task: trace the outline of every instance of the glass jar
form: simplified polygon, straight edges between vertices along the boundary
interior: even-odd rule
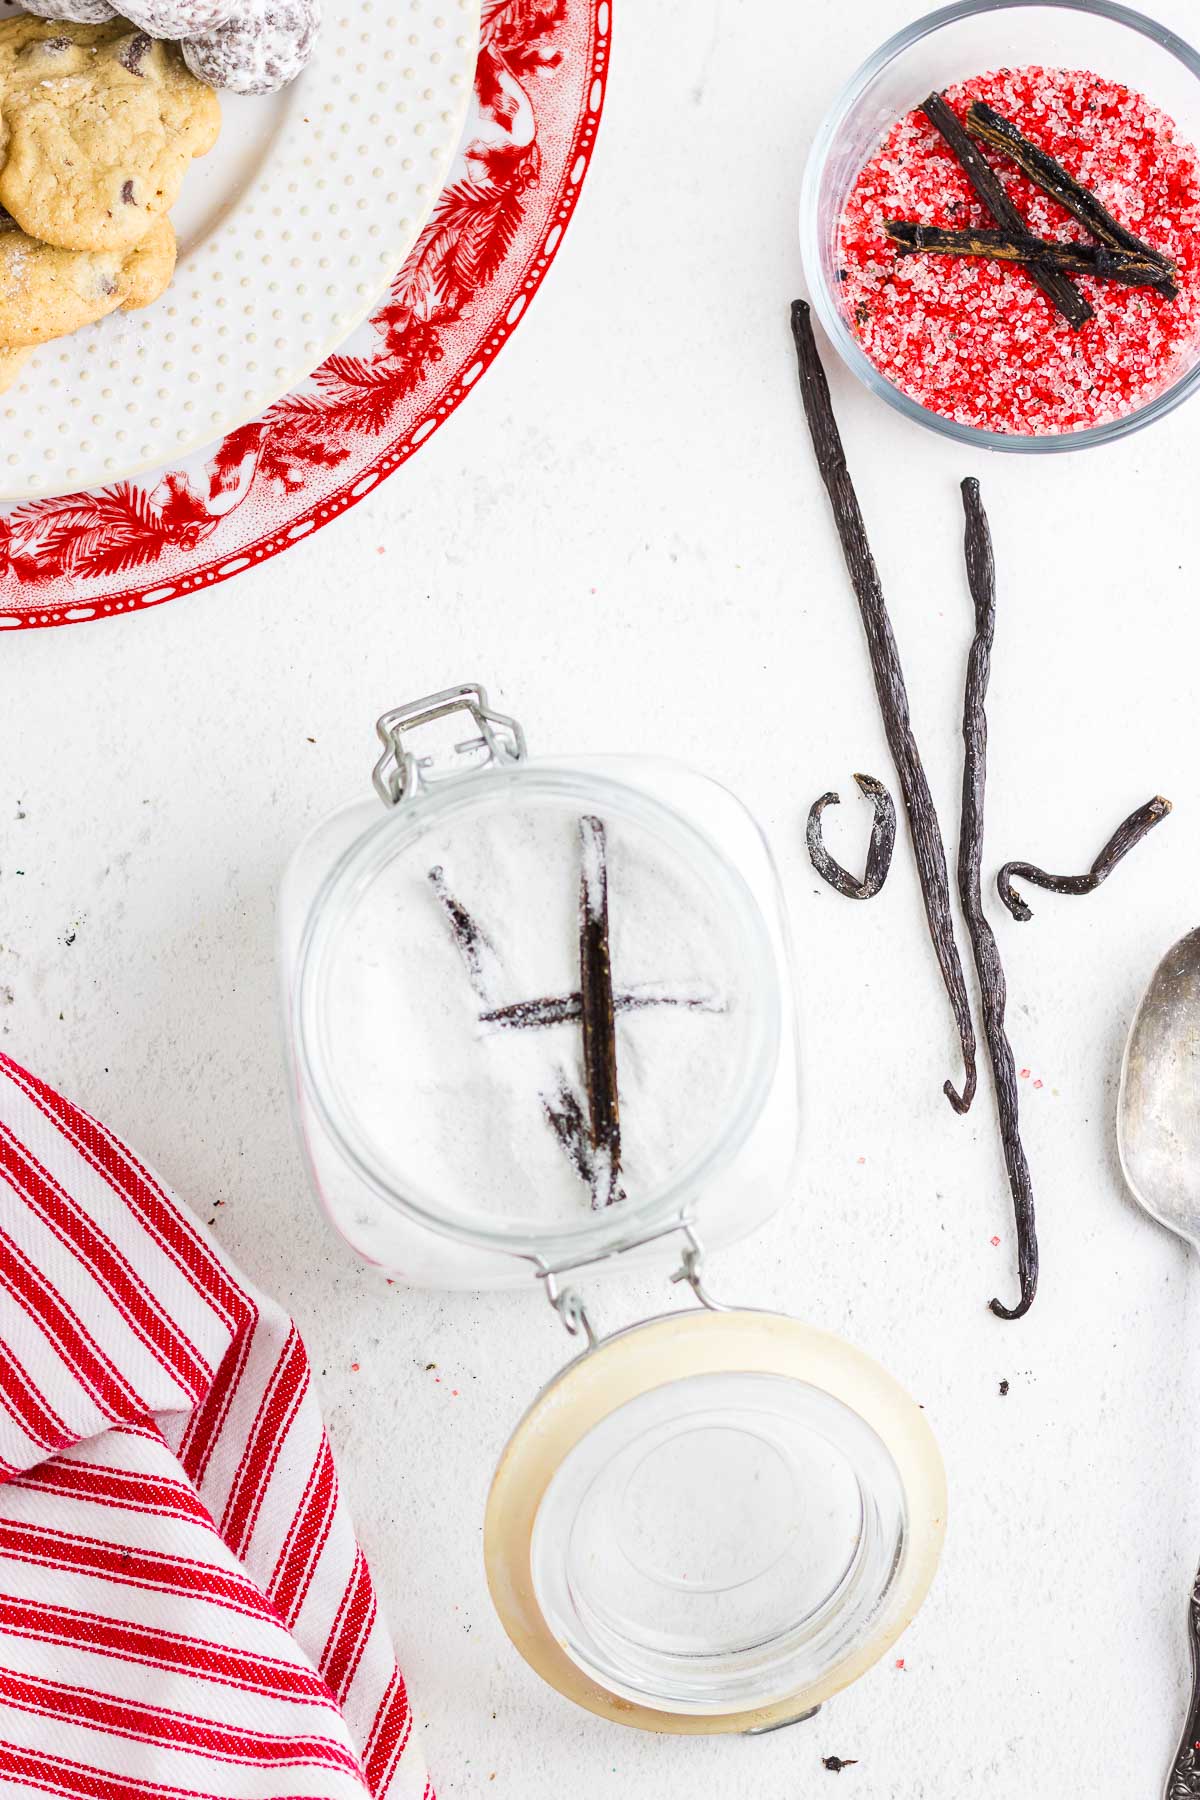
[[[356,803],[318,826],[291,862],[281,904],[284,981],[298,1120],[315,1188],[333,1225],[365,1257],[410,1283],[471,1288],[539,1283],[568,1331],[588,1346],[537,1398],[511,1437],[493,1479],[484,1531],[492,1600],[513,1643],[539,1675],[576,1703],[619,1723],[665,1732],[762,1732],[805,1718],[881,1656],[917,1611],[935,1571],[946,1516],[943,1466],[924,1414],[882,1368],[844,1342],[783,1316],[720,1305],[705,1287],[704,1250],[747,1234],[785,1198],[794,1162],[799,1115],[792,968],[775,867],[748,812],[721,785],[674,763],[623,756],[530,760],[517,722],[492,710],[481,687],[465,684],[384,715],[375,785],[388,810]],[[656,1259],[700,1304],[596,1340],[579,1282],[595,1271]],[[411,749],[410,736],[453,724],[450,754]]]
[[[720,784],[676,763],[626,756],[532,760],[516,723],[490,710],[483,689],[469,684],[398,709],[378,723],[385,749],[374,779],[387,810],[369,801],[349,806],[318,825],[289,864],[280,918],[288,1035],[300,1129],[315,1190],[333,1226],[366,1259],[411,1284],[474,1289],[527,1283],[534,1268],[616,1257],[664,1260],[658,1239],[688,1219],[714,1247],[753,1231],[784,1199],[795,1161],[799,1117],[792,966],[774,864],[758,826]],[[607,1204],[579,1173],[579,1123],[588,1138],[581,1030],[578,908],[583,822],[599,823],[605,842],[616,1047],[620,1070],[620,1204]],[[475,731],[444,760],[409,748],[410,734],[467,713]]]

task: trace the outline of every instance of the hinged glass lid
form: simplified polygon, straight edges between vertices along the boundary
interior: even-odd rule
[[[941,1458],[920,1409],[877,1364],[841,1341],[782,1316],[742,1311],[673,1314],[609,1338],[564,1371],[531,1408],[504,1453],[489,1500],[485,1545],[492,1596],[511,1639],[540,1675],[572,1700],[623,1723],[679,1732],[761,1730],[804,1714],[867,1669],[912,1619],[932,1579],[944,1530],[945,1496]]]
[[[468,700],[493,740],[483,769],[439,779],[394,736],[380,766],[381,792],[403,801],[345,856],[329,878],[306,934],[295,1010],[305,1078],[324,1120],[379,1193],[444,1232],[530,1254],[612,1238],[617,1207],[633,1232],[680,1211],[698,1180],[730,1158],[754,1121],[778,1055],[779,1011],[770,944],[760,911],[740,875],[700,830],[649,794],[594,769],[526,761],[518,727]],[[606,975],[612,1008],[607,1053],[592,1005],[598,969]]]

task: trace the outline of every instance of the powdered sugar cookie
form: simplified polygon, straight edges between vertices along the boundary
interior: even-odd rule
[[[273,92],[295,79],[307,64],[315,47],[320,21],[320,0],[240,0],[238,12],[225,24],[209,33],[191,38],[183,44],[184,60],[194,75],[218,88],[249,95]]]
[[[116,9],[106,0],[22,0],[23,10],[40,18],[79,23],[103,23],[116,16]]]
[[[134,24],[154,38],[170,40],[179,40],[209,33],[225,23],[240,9],[241,0],[122,0],[122,14]],[[49,0],[49,4],[107,4],[107,0]]]

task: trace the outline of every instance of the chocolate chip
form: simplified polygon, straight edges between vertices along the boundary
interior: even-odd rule
[[[127,40],[119,52],[117,59],[123,67],[133,74],[141,76],[142,72],[141,65],[151,49],[151,40],[147,34],[139,32]]]
[[[121,200],[126,204],[134,204],[134,185],[132,179],[127,179],[123,184],[120,191]]]
[[[71,48],[71,40],[65,37],[50,37],[52,38],[32,40],[19,53],[22,58],[34,58],[44,53],[59,54]]]

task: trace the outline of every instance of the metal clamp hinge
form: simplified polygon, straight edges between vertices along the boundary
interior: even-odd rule
[[[477,735],[453,746],[456,757],[474,757],[472,768],[520,762],[526,757],[526,740],[519,722],[490,708],[485,690],[480,684],[466,683],[429,695],[386,712],[376,723],[376,732],[385,748],[373,771],[373,785],[386,806],[396,806],[425,782],[464,773],[462,768],[453,764],[439,775],[434,775],[435,761],[431,756],[418,757],[404,745],[404,735],[459,710],[470,713]]]
[[[691,1221],[685,1218],[674,1220],[631,1243],[552,1266],[537,1257],[532,1258],[538,1279],[543,1282],[547,1298],[571,1336],[585,1335],[589,1350],[595,1348],[599,1340],[582,1297],[574,1287],[560,1287],[559,1276],[612,1259],[677,1232],[682,1232],[685,1240],[680,1266],[669,1278],[672,1284],[687,1282],[702,1307],[715,1313],[734,1310],[713,1298],[704,1285],[702,1275],[705,1251]]]

